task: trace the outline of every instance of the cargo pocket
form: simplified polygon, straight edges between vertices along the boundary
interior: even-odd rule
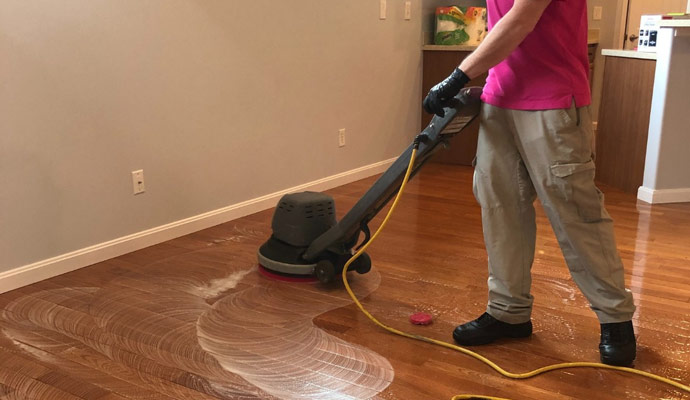
[[[550,167],[551,173],[554,177],[553,185],[564,201],[575,205],[578,214],[584,222],[596,222],[604,219],[604,210],[602,206],[603,200],[603,195],[595,185],[594,182],[595,166],[593,160],[582,163],[555,164]]]

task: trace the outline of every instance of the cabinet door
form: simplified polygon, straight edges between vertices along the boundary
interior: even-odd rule
[[[607,56],[605,61],[604,78],[596,138],[596,180],[629,193],[636,193],[643,180],[655,68],[657,61]]]
[[[423,64],[423,81],[422,100],[433,86],[448,76],[461,62],[471,52],[465,51],[434,51],[429,50],[424,51]],[[475,157],[479,123],[478,118],[462,132],[451,139],[449,148],[440,150],[431,157],[431,162],[445,163],[465,165],[471,165],[472,161]],[[468,86],[484,86],[487,75],[483,75],[469,82]],[[422,115],[421,122],[421,129],[424,129],[429,123],[432,117],[421,108]]]

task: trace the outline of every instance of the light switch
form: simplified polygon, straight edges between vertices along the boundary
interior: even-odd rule
[[[595,6],[593,9],[593,20],[601,20],[602,18],[602,14],[603,10],[601,6]]]

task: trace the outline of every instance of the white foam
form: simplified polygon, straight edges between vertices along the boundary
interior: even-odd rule
[[[199,295],[206,299],[213,298],[226,291],[235,288],[244,277],[250,273],[256,270],[256,266],[246,270],[236,271],[226,277],[212,280],[207,285],[196,288]]]

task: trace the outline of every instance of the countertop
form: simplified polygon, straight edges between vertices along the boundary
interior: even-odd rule
[[[650,52],[641,52],[633,50],[604,49],[602,51],[602,55],[607,56],[619,57],[641,59],[654,60],[658,59],[656,53]]]
[[[685,27],[690,28],[690,19],[677,19],[673,20],[662,20],[659,22],[659,26],[662,27],[670,27],[681,28]]]
[[[440,45],[428,44],[422,46],[422,50],[427,51],[465,51],[470,52],[475,50],[478,46],[468,45]]]
[[[470,52],[475,50],[478,46],[470,45],[442,45],[426,44],[422,46],[422,50],[427,51],[463,51]],[[599,43],[599,29],[590,29],[588,32],[588,45]],[[430,35],[426,36],[430,39]]]
[[[657,59],[657,54],[652,52],[641,52],[633,50],[602,49],[602,55],[607,56],[620,57],[655,60]],[[659,23],[660,28],[690,28],[690,19],[677,19],[673,20],[661,20]]]

